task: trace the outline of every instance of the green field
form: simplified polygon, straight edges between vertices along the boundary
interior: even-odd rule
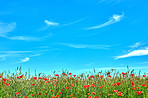
[[[138,75],[134,74],[134,70],[125,72],[117,72],[114,70],[106,71],[105,73],[99,72],[94,71],[95,74],[84,74],[76,75],[73,73],[69,73],[65,71],[61,72],[61,74],[57,74],[55,71],[53,74],[54,76],[49,75],[47,76],[44,74],[38,73],[35,77],[31,76],[30,75],[29,73],[23,74],[22,75],[21,68],[19,69],[19,73],[1,72],[0,73],[0,98],[148,98],[148,76],[144,75],[140,75],[140,71]]]

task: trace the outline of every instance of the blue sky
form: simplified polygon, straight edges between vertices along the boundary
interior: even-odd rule
[[[37,73],[42,72],[49,74],[54,71],[65,69],[67,69],[71,72],[77,74],[83,72],[90,71],[94,68],[99,71],[100,69],[104,70],[108,70],[114,68],[120,71],[126,71],[126,67],[128,64],[130,69],[134,68],[136,71],[142,70],[142,72],[148,72],[148,30],[147,26],[148,20],[148,1],[144,0],[77,0],[44,0],[40,1],[30,0],[20,0],[22,1],[14,0],[1,0],[0,3],[0,71],[6,70],[14,71],[18,66],[22,66],[22,70],[25,72],[30,68],[33,75],[36,68]]]

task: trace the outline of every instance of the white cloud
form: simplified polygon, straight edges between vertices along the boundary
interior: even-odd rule
[[[59,23],[53,22],[46,20],[43,21],[49,26],[55,26],[59,25]]]
[[[13,35],[9,33],[13,32],[16,27],[16,23],[12,23],[8,24],[9,23],[4,23],[0,22],[0,37],[2,37],[12,40],[18,40],[31,41],[39,41],[43,39],[51,36],[53,34],[51,33],[50,33],[46,36],[40,37],[36,37],[22,36],[11,36]]]
[[[7,34],[8,33],[13,31],[16,27],[16,23],[9,23],[11,24],[5,23],[1,23],[0,21],[0,35],[1,37],[5,37]]]
[[[148,50],[135,50],[127,54],[119,56],[118,55],[115,59],[125,58],[130,57],[137,56],[141,56],[148,55]]]
[[[140,46],[145,45],[141,42],[136,42],[136,43],[128,47],[135,48],[136,48]]]
[[[8,58],[18,58],[28,54],[32,53],[32,51],[0,51],[0,59],[1,57],[0,61],[2,61]]]
[[[28,53],[33,51],[0,51],[0,54],[10,54],[23,53]]]
[[[80,19],[76,21],[70,23],[64,24],[61,26],[66,26],[78,23],[82,21],[83,20],[85,19],[83,18],[81,19]]]
[[[21,62],[26,62],[30,60],[29,56],[28,58],[27,56],[26,58],[21,60]]]
[[[22,36],[14,36],[10,37],[6,36],[8,37],[4,37],[12,40],[19,40],[32,41],[38,41],[42,38],[34,37]]]
[[[30,57],[40,56],[42,54],[33,54],[35,55],[31,55]]]
[[[124,13],[121,14],[123,15],[119,15],[115,14],[111,17],[109,21],[103,24],[99,25],[86,28],[87,29],[95,29],[104,27],[108,25],[113,24],[120,21],[124,16]]]
[[[88,49],[108,49],[109,47],[111,47],[111,45],[83,45],[83,44],[68,44],[68,43],[60,43],[60,45],[65,45],[65,46],[73,47],[73,48],[88,48]],[[113,45],[112,46],[113,46]]]

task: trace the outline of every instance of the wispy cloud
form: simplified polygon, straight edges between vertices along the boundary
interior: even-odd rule
[[[104,3],[111,4],[109,3],[117,4],[121,2],[121,0],[101,0],[96,4],[98,5],[99,4]]]
[[[45,30],[52,26],[56,26],[61,25],[59,23],[46,20],[43,21],[46,23],[46,26],[40,29],[41,30]]]
[[[32,54],[34,55],[29,55],[31,56],[26,57],[19,62],[18,63],[26,62],[30,60],[30,58],[42,55],[40,54]]]
[[[4,23],[0,22],[0,36],[3,37],[7,36],[8,33],[13,31],[16,27],[16,23],[12,22],[14,23],[7,24],[9,23]]]
[[[26,62],[30,60],[30,58],[28,57],[25,58],[20,61],[22,62]]]
[[[0,51],[0,54],[10,54],[23,53],[28,53],[33,51]]]
[[[141,42],[137,42],[132,45],[128,47],[135,48],[136,48],[140,46],[145,45],[145,44]]]
[[[85,19],[83,18],[82,18],[78,20],[70,23],[63,24],[62,26],[66,26],[78,23],[82,21],[83,20]]]
[[[33,55],[28,56],[30,57],[40,56],[42,54],[35,54]]]
[[[99,25],[86,28],[87,30],[91,29],[95,29],[104,27],[115,23],[120,21],[124,16],[124,13],[121,14],[123,15],[119,15],[115,14],[111,17],[109,21],[103,24]]]
[[[78,44],[74,44],[64,43],[60,43],[60,45],[62,45],[74,48],[82,48],[95,49],[108,49],[112,46],[115,46],[113,45],[90,45]]]
[[[81,21],[85,19],[83,18],[82,18],[78,20],[73,22],[62,24],[59,23],[46,20],[43,21],[46,23],[46,26],[40,29],[41,30],[45,30],[52,26],[61,26],[59,27],[63,26],[67,26],[81,22]]]
[[[59,25],[59,23],[53,22],[52,21],[44,20],[45,23],[49,26],[55,26]]]
[[[2,37],[12,40],[18,40],[31,41],[39,41],[46,38],[51,36],[53,34],[51,33],[50,33],[46,36],[41,37],[37,37],[23,36],[14,36],[10,34],[10,33],[14,31],[16,27],[16,23],[9,23],[11,24],[5,23],[1,23],[0,21],[0,37]]]
[[[2,61],[8,58],[16,58],[24,56],[24,55],[32,53],[32,51],[0,51],[0,56],[1,60],[0,61]]]
[[[23,36],[10,36],[12,37],[5,36],[5,38],[13,40],[19,40],[32,41],[37,41],[41,40],[41,38],[35,37]]]
[[[117,59],[124,58],[136,56],[141,56],[148,55],[148,50],[133,50],[135,51],[131,51],[130,53],[124,55],[118,56],[114,59]]]

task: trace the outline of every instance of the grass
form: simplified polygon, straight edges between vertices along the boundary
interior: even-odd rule
[[[116,71],[112,69],[113,70],[104,73],[100,72],[96,73],[94,69],[95,74],[85,74],[75,75],[75,74],[64,71],[60,74],[53,73],[54,77],[50,75],[46,76],[44,73],[43,75],[40,73],[34,77],[32,76],[31,78],[30,73],[22,74],[21,70],[21,66],[19,69],[20,73],[16,73],[4,72],[0,73],[0,98],[148,98],[148,76],[144,75],[140,75],[140,71],[138,76],[137,77],[135,73],[134,75],[134,68],[131,72],[130,70],[126,72],[117,72],[116,74]]]

